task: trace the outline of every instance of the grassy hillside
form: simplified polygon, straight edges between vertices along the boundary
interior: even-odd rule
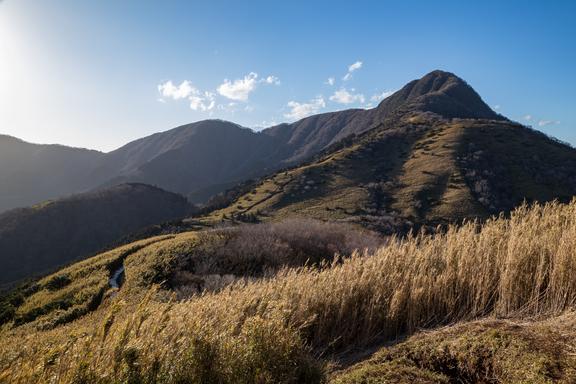
[[[576,314],[572,312],[552,319],[530,322],[491,319],[459,324],[433,331],[423,332],[394,346],[382,348],[367,360],[352,366],[341,372],[333,373],[331,382],[335,384],[350,384],[367,383],[430,384],[462,382],[467,383],[572,383],[576,381],[576,358],[574,354],[576,346]]]
[[[218,290],[222,286],[244,278],[261,278],[270,276],[282,268],[315,265],[333,260],[336,254],[350,256],[356,249],[375,249],[385,241],[371,232],[355,230],[346,226],[306,220],[289,220],[277,224],[234,227],[152,237],[125,245],[72,265],[35,282],[26,284],[5,297],[1,302],[0,324],[9,323],[11,327],[24,325],[38,329],[49,329],[61,324],[66,323],[94,310],[110,296],[116,294],[116,289],[111,289],[109,279],[120,267],[124,266],[122,296],[131,296],[156,284],[172,291],[180,298],[185,298],[206,290]],[[301,227],[307,227],[307,233],[300,233]]]
[[[576,307],[576,261],[573,250],[576,245],[576,202],[566,205],[556,204],[519,208],[509,217],[489,220],[481,226],[471,223],[448,229],[446,233],[402,239],[391,238],[377,249],[334,260],[331,252],[338,251],[346,256],[351,248],[365,245],[374,248],[373,235],[360,232],[336,244],[350,229],[334,224],[296,223],[297,231],[263,224],[254,227],[193,233],[158,239],[125,257],[126,279],[116,296],[107,298],[96,310],[74,322],[48,330],[39,330],[37,324],[18,326],[7,322],[0,335],[0,380],[13,383],[42,382],[83,383],[314,383],[329,380],[343,383],[394,382],[395,374],[404,372],[416,382],[466,382],[521,383],[573,382],[575,366],[572,310]],[[314,239],[323,233],[321,244],[335,244],[320,251],[309,266],[277,270],[280,265],[300,266],[305,257],[300,250],[315,250]],[[384,349],[369,360],[356,353],[381,346],[415,333],[409,340]],[[463,324],[420,335],[418,331],[457,323]],[[246,265],[260,266],[266,261],[271,268],[237,269]],[[367,360],[353,367],[349,364],[359,360]],[[274,258],[283,248],[285,257]]]
[[[76,195],[66,198],[47,202],[27,208],[12,210],[0,215],[0,262],[2,266],[0,273],[0,285],[44,274],[71,262],[93,255],[124,237],[154,224],[184,217],[191,213],[191,207],[184,197],[151,186],[140,184],[126,184],[111,188]]]
[[[48,329],[74,320],[96,309],[105,298],[105,293],[111,294],[108,280],[112,273],[121,266],[125,258],[151,244],[170,237],[158,237],[136,242],[126,246],[120,247],[93,258],[76,263],[53,274],[45,277],[36,282],[29,283],[14,291],[2,301],[2,312],[0,316],[0,323],[12,322],[16,326],[32,323],[39,329]]]
[[[446,119],[434,114],[413,112],[400,118],[392,128],[384,126],[346,140],[307,164],[276,173],[248,187],[242,186],[242,192],[226,207],[211,213],[205,220],[211,222],[233,219],[259,221],[274,220],[294,216],[302,216],[359,223],[389,233],[405,230],[415,224],[433,224],[459,221],[472,218],[486,218],[499,212],[508,212],[523,202],[560,200],[569,201],[576,193],[576,150],[523,126],[506,121],[470,119]]]

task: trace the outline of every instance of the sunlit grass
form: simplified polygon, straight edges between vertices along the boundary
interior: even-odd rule
[[[0,378],[13,383],[43,382],[220,383],[276,383],[321,382],[324,371],[322,358],[375,340],[391,340],[424,328],[487,317],[531,319],[555,316],[576,306],[576,201],[568,205],[552,204],[519,208],[507,219],[493,219],[480,226],[474,223],[449,228],[446,233],[405,239],[394,239],[371,255],[356,254],[350,258],[335,261],[323,268],[307,267],[283,270],[273,278],[241,281],[216,293],[207,292],[184,301],[170,301],[166,295],[151,291],[136,305],[129,297],[121,298],[110,307],[71,324],[48,331],[27,334],[21,330],[5,331],[0,349]],[[154,259],[153,247],[163,245],[159,243],[144,249]],[[516,350],[525,351],[526,347],[520,344]]]

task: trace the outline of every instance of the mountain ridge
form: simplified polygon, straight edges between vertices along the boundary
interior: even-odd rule
[[[324,149],[351,135],[357,135],[382,125],[393,126],[398,116],[411,111],[428,111],[455,117],[488,118],[498,120],[505,119],[490,109],[467,83],[452,73],[436,70],[417,80],[413,80],[397,92],[382,101],[373,109],[350,109],[313,115],[291,123],[283,123],[257,132],[234,123],[221,120],[206,120],[184,125],[135,140],[109,153],[85,152],[93,158],[83,162],[67,161],[75,168],[63,173],[56,191],[28,176],[26,171],[15,171],[22,180],[13,177],[3,184],[12,186],[11,196],[19,188],[24,192],[35,189],[33,196],[20,193],[23,197],[14,201],[7,198],[8,193],[0,188],[0,211],[10,208],[38,203],[44,200],[87,191],[99,187],[108,187],[118,183],[135,182],[157,185],[167,190],[188,196],[195,203],[203,203],[215,192],[219,192],[219,186],[231,185],[249,178],[259,177],[275,170],[296,165],[310,158]],[[56,164],[52,168],[47,167],[43,173],[50,174],[57,171],[60,165]]]
[[[513,210],[524,202],[569,201],[576,193],[576,150],[541,133],[508,120],[446,118],[431,112],[412,112],[395,121],[394,128],[382,126],[348,138],[320,153],[310,161],[273,173],[254,182],[229,191],[214,205],[217,209],[203,219],[209,223],[224,221],[257,221],[280,220],[287,217],[302,216],[331,221],[350,221],[390,234],[407,231],[425,224],[431,228],[439,224],[486,218]]]

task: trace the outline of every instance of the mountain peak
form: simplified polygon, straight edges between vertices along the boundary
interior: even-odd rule
[[[378,108],[390,110],[401,108],[410,111],[426,111],[433,112],[448,118],[476,118],[498,120],[505,120],[505,118],[495,112],[483,101],[478,93],[465,81],[453,73],[440,70],[434,70],[417,80],[413,80],[393,95],[382,102]]]
[[[440,70],[434,70],[421,78],[416,84],[416,88],[423,94],[434,92],[439,92],[444,91],[452,87],[469,87],[467,83],[459,77],[452,73]]]

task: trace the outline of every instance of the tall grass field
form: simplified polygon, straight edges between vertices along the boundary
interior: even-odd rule
[[[565,205],[557,203],[519,207],[508,217],[490,219],[482,224],[471,222],[436,233],[389,239],[375,248],[356,251],[318,263],[284,269],[255,278],[239,278],[227,286],[181,298],[163,286],[142,287],[140,291],[108,298],[97,310],[69,323],[50,330],[40,330],[32,326],[15,327],[7,323],[0,334],[0,383],[318,383],[334,380],[345,382],[396,382],[384,381],[347,381],[332,372],[336,361],[357,348],[394,342],[425,330],[477,321],[530,323],[550,321],[569,315],[576,305],[576,201]],[[431,364],[429,379],[415,382],[441,382],[448,372]],[[515,366],[493,371],[493,382],[508,382],[499,375],[513,375]],[[557,378],[570,383],[570,359]],[[547,382],[548,373],[537,371],[529,382]],[[127,285],[131,279],[130,264],[127,258]],[[565,348],[575,348],[574,341],[563,341]],[[516,339],[501,345],[512,348]]]

